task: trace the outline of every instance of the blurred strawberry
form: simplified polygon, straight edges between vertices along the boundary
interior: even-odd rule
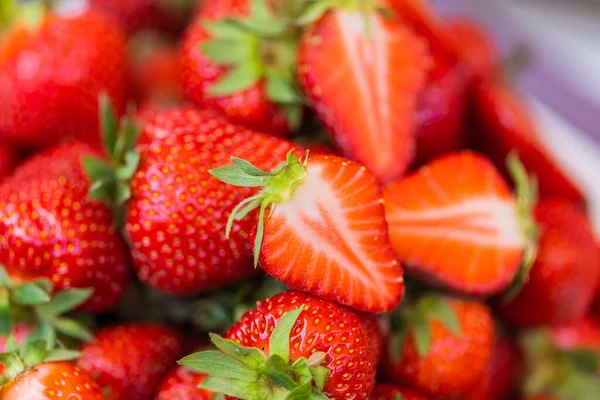
[[[551,335],[553,343],[558,347],[564,349],[587,349],[600,351],[600,322],[590,316],[586,316],[572,323],[564,325],[557,325],[550,328]]]
[[[302,99],[295,86],[296,40],[292,30],[286,25],[286,19],[264,0],[207,1],[199,16],[189,27],[183,41],[180,55],[181,71],[181,82],[185,97],[197,106],[211,108],[228,117],[235,122],[256,130],[281,136],[299,127],[303,111]]]
[[[7,177],[11,174],[18,161],[18,155],[16,150],[13,146],[4,143],[0,143],[0,183]]]
[[[537,178],[541,197],[557,197],[566,199],[580,205],[585,202],[583,194],[569,178],[554,159],[540,138],[533,120],[524,101],[510,88],[503,84],[496,82],[488,82],[478,86],[475,95],[475,101],[478,124],[478,140],[481,146],[500,169],[506,171],[505,166],[507,155],[512,151],[517,151],[520,158],[528,172]]]
[[[213,400],[213,392],[198,387],[206,378],[205,374],[199,373],[182,366],[178,366],[171,370],[165,377],[157,392],[156,400]]]
[[[68,137],[75,137],[93,144],[99,144],[97,95],[101,92],[107,92],[119,111],[123,111],[125,106],[128,70],[126,39],[122,31],[111,21],[102,16],[91,14],[68,17],[54,15],[46,12],[39,2],[29,2],[21,6],[15,6],[10,17],[12,24],[0,39],[0,138],[18,144],[35,147],[46,146]],[[7,10],[10,6],[15,0],[8,0]]]
[[[535,211],[535,217],[540,228],[540,234],[537,257],[522,287],[514,299],[503,305],[503,314],[511,322],[522,325],[566,324],[577,320],[585,315],[592,303],[600,274],[600,255],[589,223],[586,217],[576,206],[563,200],[546,200],[539,203]]]
[[[410,390],[389,384],[385,383],[380,383],[375,385],[374,389],[371,394],[369,398],[371,400],[397,400],[399,399],[404,400],[427,400],[427,398]]]

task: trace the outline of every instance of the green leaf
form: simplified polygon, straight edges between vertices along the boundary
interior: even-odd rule
[[[393,398],[393,400],[404,400],[403,396],[402,395],[398,393],[399,394],[395,394]]]
[[[178,363],[191,369],[200,372],[213,376],[237,380],[245,382],[253,382],[257,380],[258,372],[244,365],[230,356],[217,351],[205,351],[193,354],[181,359]]]
[[[596,351],[588,349],[573,349],[565,352],[565,355],[567,358],[576,368],[586,372],[594,374],[599,371],[600,365],[600,354]]]
[[[269,343],[269,351],[271,356],[276,355],[280,356],[286,363],[289,361],[289,345],[291,332],[299,316],[303,310],[304,306],[301,306],[294,310],[286,313],[281,318],[277,323],[271,335]]]
[[[24,362],[27,367],[32,367],[38,364],[43,360],[46,355],[47,351],[47,345],[46,341],[42,340],[37,340],[37,341],[29,343],[25,346],[23,346],[23,352],[22,357]]]
[[[239,166],[233,165],[229,165],[210,170],[209,173],[221,181],[235,186],[248,187],[259,187],[264,185],[265,181],[264,177],[249,175],[243,172]]]
[[[310,367],[310,371],[316,386],[319,391],[322,391],[330,375],[330,371],[327,367],[323,366],[319,366],[315,367]]]
[[[59,332],[64,334],[70,337],[85,341],[90,341],[93,337],[90,331],[82,324],[75,320],[67,318],[55,318],[50,321],[51,325]]]
[[[250,61],[258,58],[257,49],[257,42],[255,38],[249,37],[245,37],[242,39],[233,40],[229,39],[216,39],[207,41],[202,44],[202,51],[204,55],[214,63],[225,65],[235,65]]]
[[[332,1],[317,1],[310,4],[296,20],[296,24],[302,26],[310,25],[324,15],[327,10],[333,6]]]
[[[271,176],[271,174],[263,171],[253,165],[249,162],[243,159],[235,157],[231,157],[232,162],[239,167],[242,171],[248,175],[260,177]]]
[[[228,219],[226,226],[226,237],[229,238],[231,230],[234,220],[240,220],[244,218],[248,213],[257,208],[260,204],[260,195],[256,195],[248,198],[239,203],[232,211],[231,215]]]
[[[13,292],[13,300],[18,304],[27,306],[30,305],[37,305],[41,304],[46,303],[50,300],[50,296],[41,288],[33,283],[26,283],[21,286],[17,287]]]
[[[297,131],[301,127],[304,113],[304,106],[297,104],[284,104],[280,106],[284,112],[285,112],[289,128],[293,131]]]
[[[263,203],[260,208],[257,227],[255,238],[254,251],[254,267],[256,268],[258,265],[259,255],[262,247],[262,243],[264,234],[264,215],[267,204]]]
[[[311,383],[313,382],[313,376],[311,372],[311,368],[309,366],[307,359],[303,357],[301,357],[292,364],[290,372],[294,373],[293,374],[294,380],[297,384],[297,385],[301,385],[308,382]],[[277,357],[281,359],[278,355]]]
[[[26,368],[22,361],[16,353],[2,353],[0,356],[0,362],[4,364],[4,369],[3,376],[14,377],[18,375],[22,371]]]
[[[11,306],[9,296],[7,292],[0,294],[0,336],[5,337],[9,336],[12,330],[12,317]]]
[[[204,389],[217,393],[221,393],[232,397],[244,400],[256,400],[256,398],[250,390],[250,386],[247,382],[237,381],[209,375],[204,380],[198,387]]]
[[[424,357],[428,354],[429,348],[431,344],[431,333],[427,319],[425,315],[419,313],[415,315],[413,329],[413,333],[417,352],[420,357]]]
[[[312,386],[309,382],[300,386],[298,386],[289,393],[285,398],[285,400],[305,400],[309,399],[312,391]]]
[[[101,131],[104,145],[108,155],[112,158],[115,153],[118,131],[118,127],[116,113],[113,107],[110,99],[106,93],[101,93],[99,97],[99,110]]]
[[[264,372],[271,381],[277,385],[282,387],[287,390],[292,390],[297,387],[296,382],[287,375],[287,372],[291,372],[292,370],[291,366],[282,358],[276,354],[271,356],[266,360],[263,373]]]
[[[462,331],[459,320],[455,312],[452,308],[442,297],[437,297],[433,299],[427,312],[433,318],[443,323],[455,336],[459,337],[462,335]]]
[[[130,186],[121,184],[120,184],[116,186],[117,191],[116,192],[115,205],[120,206],[124,204],[131,198],[131,194],[132,194]]]
[[[58,292],[54,294],[50,301],[37,307],[37,311],[42,315],[47,318],[58,316],[65,313],[73,310],[87,301],[93,295],[93,289],[84,289],[74,288]]]
[[[49,322],[42,319],[38,321],[37,326],[30,333],[27,337],[25,341],[24,345],[38,341],[44,341],[47,345],[47,350],[51,350],[54,346],[56,339],[56,332]]]
[[[202,24],[207,31],[214,39],[229,40],[242,40],[248,37],[248,33],[242,29],[236,24],[228,20],[222,20],[218,21],[203,21]]]
[[[46,356],[44,359],[45,362],[49,362],[68,361],[74,360],[80,357],[81,353],[77,351],[73,350],[63,349],[55,349],[47,352]]]
[[[120,138],[118,139],[122,142],[120,152],[126,154],[133,151],[138,140],[139,136],[141,132],[141,128],[135,119],[129,116],[123,118],[121,124],[122,125]]]
[[[1,263],[0,266],[0,288],[10,289],[13,287],[13,283],[5,268]]]
[[[99,158],[87,156],[83,158],[83,165],[86,172],[92,182],[107,181],[116,179],[115,173],[110,165],[103,160]]]
[[[5,352],[8,353],[16,352],[19,350],[19,346],[15,339],[13,335],[9,334],[5,345]]]
[[[124,181],[129,181],[134,175],[138,168],[141,156],[139,152],[134,151],[130,150],[125,153],[124,158],[124,164],[116,170],[116,176],[119,180]]]
[[[216,334],[210,333],[209,336],[213,344],[223,352],[251,369],[256,369],[263,364],[266,358],[264,354],[258,349],[244,347],[233,341],[228,339],[225,339]]]
[[[266,85],[267,95],[269,99],[277,103],[290,104],[302,103],[302,98],[296,90],[295,91],[293,76],[276,71],[270,71],[266,77]]]
[[[242,64],[234,68],[215,84],[209,88],[208,93],[213,96],[226,96],[245,91],[258,82],[263,77],[263,71],[261,66],[256,63],[250,63],[246,64]]]
[[[51,281],[49,279],[45,278],[39,278],[32,282],[33,283],[40,288],[46,292],[46,293],[51,294],[51,293],[53,289],[53,285]]]
[[[115,194],[117,186],[116,176],[108,180],[99,181],[93,182],[90,188],[89,195],[92,199],[103,202],[110,205],[114,204],[115,198]]]

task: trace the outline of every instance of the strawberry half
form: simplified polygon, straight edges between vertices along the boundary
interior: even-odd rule
[[[382,181],[387,181],[400,177],[406,170],[413,159],[415,150],[415,112],[418,95],[424,83],[429,60],[425,43],[399,20],[384,15],[372,1],[365,1],[365,9],[351,8],[335,8],[327,12],[304,32],[299,51],[299,80],[314,109],[321,120],[327,127],[344,156],[357,160],[368,168]]]
[[[526,182],[525,172],[517,168],[516,175],[520,176],[520,196],[515,198],[500,174],[485,157],[469,152],[461,152],[442,157],[402,180],[387,185],[384,189],[384,197],[391,242],[399,258],[406,263],[409,271],[413,274],[440,285],[471,294],[491,294],[506,288],[516,275],[523,257],[530,259],[534,250],[532,237],[534,225],[529,214],[530,200],[534,196]]]
[[[232,185],[245,186],[262,186],[263,190],[258,194],[243,201],[232,211],[227,228],[228,235],[232,222],[242,218],[253,209],[260,208],[258,223],[255,232],[255,265],[259,259],[263,269],[289,286],[360,310],[376,313],[392,310],[401,300],[404,290],[402,270],[394,255],[388,237],[381,194],[376,178],[365,167],[340,157],[328,156],[317,156],[300,161],[290,152],[285,163],[271,172],[262,171],[243,160],[232,158],[235,164],[210,171],[217,178]]]

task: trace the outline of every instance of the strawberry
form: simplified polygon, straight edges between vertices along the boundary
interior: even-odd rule
[[[574,205],[562,200],[555,199],[540,202],[535,211],[535,217],[540,227],[539,252],[527,279],[516,297],[503,306],[503,313],[509,321],[522,325],[563,324],[575,321],[583,316],[591,306],[600,273],[600,262],[598,248],[595,243],[591,227],[585,215]]]
[[[64,349],[55,349],[44,340],[27,342],[19,349],[14,340],[9,340],[6,352],[2,353],[2,358],[5,363],[5,371],[1,378],[0,389],[0,397],[4,400],[48,400],[63,399],[100,400],[104,399],[100,388],[91,375],[67,361],[77,357],[78,353]]]
[[[260,258],[261,268],[290,287],[367,312],[376,313],[392,310],[401,300],[404,290],[402,269],[395,257],[388,238],[381,191],[374,175],[361,165],[340,157],[324,156],[307,157],[301,162],[290,152],[285,163],[270,172],[265,172],[238,158],[231,158],[235,164],[210,171],[218,179],[236,186],[264,187],[258,194],[243,201],[232,212],[225,231],[229,235],[232,222],[240,219],[253,209],[260,208],[259,217],[254,232],[254,250],[255,266]]]
[[[600,323],[591,317],[586,316],[570,324],[553,326],[550,332],[553,343],[558,347],[564,349],[588,349],[598,351],[600,351]]]
[[[7,144],[0,143],[0,183],[7,177],[9,176],[16,165],[17,165],[18,159],[16,150],[11,146]]]
[[[119,133],[109,105],[104,100],[102,108],[105,120],[114,122],[104,126],[108,154],[113,154],[110,166],[102,160],[89,161],[88,170],[98,183],[92,196],[112,204],[117,222],[125,220],[125,232],[131,246],[134,265],[140,280],[162,291],[178,295],[187,295],[209,290],[255,274],[250,259],[251,246],[248,242],[254,216],[235,223],[230,239],[226,238],[224,230],[232,205],[254,192],[250,189],[233,188],[212,177],[208,171],[226,162],[230,154],[249,158],[262,168],[273,168],[294,146],[287,141],[238,127],[209,111],[199,111],[187,108],[179,108],[157,113],[145,125],[138,144],[134,150],[136,131],[130,119],[124,119]]]
[[[296,42],[293,30],[285,24],[286,19],[264,0],[229,1],[209,2],[195,22],[190,25],[183,40],[180,57],[182,86],[185,96],[197,106],[211,108],[228,117],[235,122],[256,130],[281,136],[299,127],[303,110],[301,97],[295,87]]]
[[[493,40],[489,32],[478,21],[466,16],[455,16],[448,21],[448,28],[450,32],[455,38],[456,43],[459,44],[456,49],[457,52],[463,65],[468,72],[469,77],[472,82],[488,81],[492,79],[496,73],[500,60],[500,56]]]
[[[521,362],[520,352],[515,343],[506,337],[497,337],[494,347],[491,361],[488,365],[485,375],[478,385],[476,390],[470,393],[464,400],[503,400],[508,399],[515,388],[515,384],[517,380],[517,375]]]
[[[462,397],[472,391],[483,377],[492,354],[494,335],[493,319],[491,311],[484,303],[428,295],[419,299],[413,308],[400,308],[400,319],[391,319],[401,331],[391,337],[384,370],[395,382],[401,383],[431,397],[447,398]]]
[[[180,366],[171,370],[164,379],[157,393],[156,400],[211,400],[213,395],[211,391],[197,387],[204,381],[206,375],[195,372],[185,367]]]
[[[383,329],[382,329],[380,320],[376,317],[370,314],[363,314],[362,321],[369,336],[371,340],[372,345],[372,349],[371,353],[373,357],[375,366],[379,364],[384,345]]]
[[[176,332],[160,325],[145,323],[131,323],[108,327],[97,331],[94,339],[83,346],[77,365],[95,376],[99,384],[107,390],[106,400],[128,399],[133,400],[153,400],[161,380],[181,355],[181,336]]]
[[[535,247],[533,242],[534,225],[529,214],[530,200],[534,196],[530,191],[522,170],[515,164],[521,185],[520,195],[515,197],[499,173],[486,157],[466,151],[443,156],[403,179],[387,184],[384,189],[384,201],[391,242],[397,254],[412,274],[438,285],[473,294],[491,294],[505,289],[517,274],[522,258],[530,259]]]
[[[68,17],[45,13],[40,9],[30,9],[37,6],[36,2],[28,2],[29,11],[15,7],[13,26],[0,39],[0,139],[32,147],[47,146],[67,137],[75,137],[93,144],[99,144],[97,95],[103,91],[107,92],[119,110],[123,111],[125,106],[128,69],[126,39],[123,33],[114,23],[99,15],[90,14]],[[21,20],[25,15],[36,16],[26,22]]]
[[[3,332],[0,335],[0,353],[3,353],[7,351],[7,345],[9,342],[9,338],[12,338],[15,342],[19,346],[23,344],[33,329],[33,325],[31,323],[19,321],[15,323],[11,326],[9,334],[7,336],[3,336],[8,332]],[[0,361],[0,374],[4,374],[4,364]]]
[[[317,115],[330,132],[342,154],[363,164],[383,182],[400,177],[413,160],[415,151],[415,113],[418,95],[425,81],[429,58],[425,44],[413,31],[399,20],[385,15],[379,10],[375,0],[362,1],[364,8],[351,7],[352,1],[345,7],[328,10],[308,28],[301,39],[298,64],[299,80]]]
[[[91,184],[83,170],[82,161],[86,156],[98,155],[87,144],[70,142],[49,149],[29,159],[16,169],[13,175],[0,186],[0,261],[8,270],[30,278],[47,277],[58,291],[71,288],[91,288],[94,292],[92,296],[80,309],[97,312],[110,309],[118,303],[129,281],[129,273],[127,262],[126,245],[120,237],[111,227],[111,211],[102,204],[86,197]]]
[[[369,398],[371,400],[399,400],[397,399],[406,400],[428,400],[423,396],[414,392],[414,391],[399,387],[391,384],[382,383],[380,384],[376,384]]]
[[[475,95],[475,101],[481,146],[499,168],[506,172],[504,168],[506,157],[510,151],[516,150],[528,172],[538,179],[541,198],[556,197],[563,198],[581,205],[585,200],[582,193],[564,172],[543,143],[536,129],[535,124],[523,100],[510,88],[498,82],[488,82],[478,86]]]
[[[374,383],[375,366],[368,355],[372,349],[370,339],[359,314],[349,309],[302,292],[287,291],[258,303],[256,309],[249,311],[225,333],[225,339],[211,333],[212,342],[224,353],[216,351],[201,352],[182,359],[179,363],[209,375],[200,386],[230,396],[246,399],[258,399],[285,398],[286,394],[298,399],[327,398],[332,400],[351,399],[367,399]]]

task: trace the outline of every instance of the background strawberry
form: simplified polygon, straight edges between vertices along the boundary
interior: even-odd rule
[[[391,384],[381,383],[375,385],[374,389],[369,398],[371,400],[396,400],[399,398],[405,400],[426,400],[426,398],[410,390],[398,387]]]
[[[74,137],[99,145],[97,96],[101,92],[107,92],[120,112],[124,111],[126,98],[128,67],[126,41],[124,34],[114,23],[100,15],[88,14],[71,17],[65,17],[41,13],[34,25],[24,25],[17,20],[16,25],[0,38],[0,102],[3,106],[0,110],[0,139],[35,147],[46,146],[68,137]],[[33,66],[28,69],[22,65]]]
[[[197,388],[204,380],[206,376],[202,374],[193,371],[185,367],[179,366],[170,371],[165,377],[156,395],[156,400],[211,400],[214,394],[209,390]]]
[[[125,243],[112,228],[112,220],[109,208],[86,197],[91,184],[83,170],[82,161],[85,156],[98,156],[87,144],[72,142],[51,148],[27,160],[0,187],[0,261],[8,270],[28,278],[47,277],[57,290],[72,288],[90,288],[94,291],[92,296],[80,309],[88,311],[106,311],[118,303],[129,281],[129,274]]]
[[[97,381],[107,392],[106,399],[111,400],[127,399],[136,400],[149,400],[153,399],[164,375],[174,366],[177,359],[181,354],[181,336],[176,332],[160,325],[145,323],[130,323],[105,328],[96,332],[93,340],[85,344],[81,350],[81,356],[77,362],[78,366],[95,376]]]
[[[9,145],[8,144],[0,143],[0,183],[8,176],[9,176],[17,163],[17,154],[16,149]]]

